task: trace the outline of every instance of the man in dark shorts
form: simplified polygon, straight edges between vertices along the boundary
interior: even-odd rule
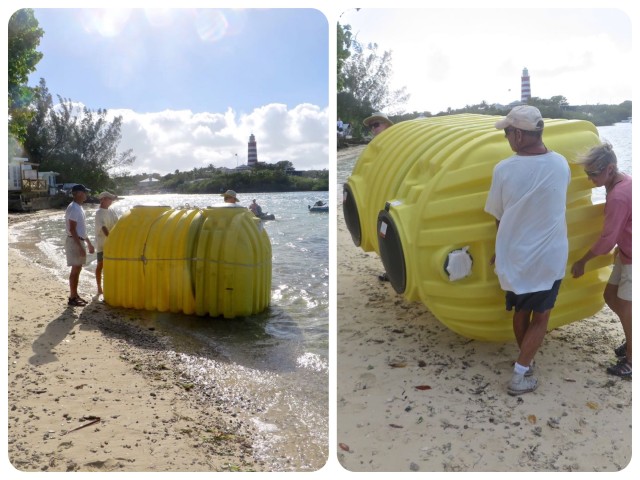
[[[494,170],[485,210],[495,217],[498,228],[496,240],[495,270],[502,289],[506,291],[506,308],[513,311],[513,330],[520,350],[507,391],[512,396],[534,391],[539,383],[533,375],[533,359],[544,339],[551,311],[554,305],[566,267],[568,256],[568,245],[566,219],[566,195],[571,176],[567,161],[563,156],[548,149],[542,141],[544,122],[537,108],[525,105],[513,108],[507,116],[495,124],[496,128],[503,129],[514,155],[498,163]]]

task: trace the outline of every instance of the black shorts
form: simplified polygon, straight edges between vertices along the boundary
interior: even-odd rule
[[[560,286],[562,279],[555,281],[551,289],[543,291],[522,294],[518,295],[513,292],[509,291],[506,292],[506,308],[509,312],[515,307],[516,312],[523,310],[528,311],[534,311],[540,313],[542,313],[553,308],[557,297]]]

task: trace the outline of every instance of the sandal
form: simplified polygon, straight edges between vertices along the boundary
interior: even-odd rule
[[[68,303],[69,306],[86,306],[88,302],[78,296],[77,296],[73,298],[69,298]]]
[[[616,365],[607,368],[607,373],[614,375],[624,378],[631,377],[632,375],[632,368],[631,364],[627,362],[626,358],[622,358]]]
[[[625,342],[613,350],[615,351],[614,352],[617,357],[625,357],[626,355],[626,342]]]

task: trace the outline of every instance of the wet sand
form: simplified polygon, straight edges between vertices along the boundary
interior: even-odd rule
[[[227,398],[223,401],[210,391],[199,389],[182,371],[179,360],[155,331],[131,320],[134,316],[109,308],[94,297],[86,307],[70,307],[66,305],[68,286],[54,277],[52,273],[9,248],[8,257],[8,462],[6,470],[64,472],[170,472],[265,471],[265,465],[255,458],[251,442],[255,427],[240,419],[247,400]],[[33,217],[18,215],[10,218],[9,223]]]

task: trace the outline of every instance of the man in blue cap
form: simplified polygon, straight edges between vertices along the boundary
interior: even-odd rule
[[[72,187],[71,192],[73,200],[66,209],[65,216],[66,231],[65,252],[67,260],[67,265],[71,267],[69,278],[70,293],[68,301],[68,306],[83,306],[88,303],[78,295],[78,286],[80,273],[86,261],[87,252],[85,248],[85,242],[88,249],[89,253],[94,253],[94,247],[88,237],[86,230],[86,222],[85,213],[82,205],[86,200],[88,191],[84,185],[77,184]]]

